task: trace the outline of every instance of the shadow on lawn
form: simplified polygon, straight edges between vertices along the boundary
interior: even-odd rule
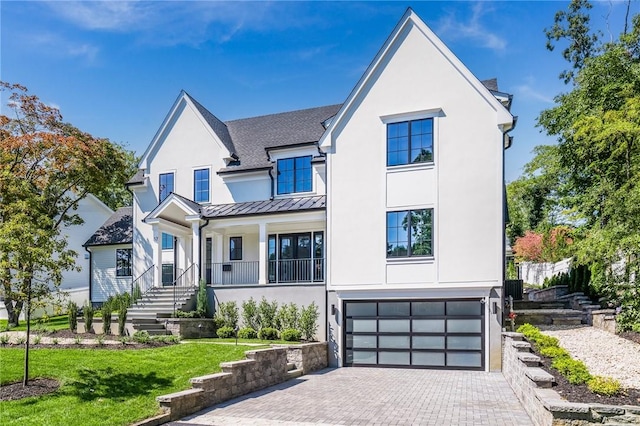
[[[79,398],[81,401],[90,401],[101,398],[117,400],[124,400],[129,397],[133,396],[150,394],[155,389],[171,386],[172,382],[171,378],[161,377],[157,377],[155,372],[151,372],[146,374],[134,373],[122,373],[118,372],[112,368],[108,367],[103,369],[91,369],[85,368],[79,371],[79,379],[68,384],[68,393]]]

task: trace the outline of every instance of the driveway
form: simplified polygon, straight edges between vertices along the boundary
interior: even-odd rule
[[[184,426],[191,425],[437,425],[514,425],[521,426],[532,425],[531,421],[501,373],[400,369],[366,368],[341,368],[323,370],[215,406],[171,424]]]

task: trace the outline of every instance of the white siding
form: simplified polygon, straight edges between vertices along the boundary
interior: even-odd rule
[[[108,297],[130,291],[132,282],[132,277],[116,277],[116,249],[123,248],[131,248],[131,245],[118,245],[116,246],[92,247],[92,288],[91,292],[92,302],[104,302]]]

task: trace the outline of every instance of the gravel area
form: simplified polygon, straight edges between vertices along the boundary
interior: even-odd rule
[[[40,336],[40,344],[54,344],[54,338],[57,345],[72,345],[76,343],[75,338],[65,337],[58,337],[55,334],[51,335],[46,335]],[[9,336],[9,344],[16,344],[21,339],[26,338],[26,331],[8,331],[1,333]],[[120,345],[122,344],[117,336],[110,336],[102,341],[104,345]],[[95,335],[94,337],[88,338],[84,337],[80,340],[80,344],[85,345],[97,345],[97,337],[100,335]],[[36,333],[31,333],[30,340],[30,344],[35,344],[36,337]]]
[[[551,326],[538,326],[546,334],[558,338],[560,346],[564,348],[575,358],[584,362],[592,375],[607,376],[619,380],[623,387],[640,389],[640,345],[629,340],[617,336],[611,333],[589,326]]]

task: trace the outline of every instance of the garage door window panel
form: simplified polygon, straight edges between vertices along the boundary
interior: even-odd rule
[[[410,365],[410,352],[392,352],[382,351],[384,352],[379,352],[378,357],[378,363],[384,365]]]
[[[382,335],[378,337],[378,347],[388,349],[408,349],[411,347],[410,336],[399,335]]]
[[[447,333],[480,333],[482,330],[482,321],[479,319],[447,319]]]
[[[445,336],[412,336],[412,348],[416,349],[445,350]]]
[[[445,354],[442,352],[439,353],[435,352],[414,352],[412,355],[412,366],[435,367],[445,367]]]
[[[481,337],[479,336],[447,336],[447,349],[468,350],[481,350],[482,346]]]

